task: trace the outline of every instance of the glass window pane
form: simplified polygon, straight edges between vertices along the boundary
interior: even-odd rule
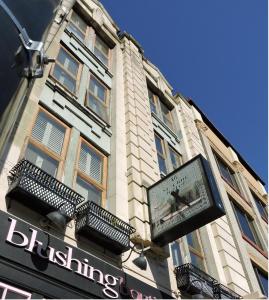
[[[180,246],[178,243],[179,242],[173,242],[171,245],[171,249],[173,262],[174,266],[178,266],[183,264],[181,253]]]
[[[154,100],[154,96],[152,92],[149,90],[148,91],[149,98],[150,104],[151,112],[155,112],[153,113],[157,114],[156,104]]]
[[[163,148],[161,139],[156,135],[155,136],[155,142],[157,150],[157,152],[163,155],[164,154],[163,152]]]
[[[188,244],[190,246],[199,252],[202,252],[200,244],[198,238],[197,232],[195,231],[193,232],[192,232],[186,235]]]
[[[29,144],[26,150],[25,154],[25,158],[43,170],[55,178],[57,174],[58,162],[31,144]]]
[[[61,47],[58,55],[57,60],[57,61],[61,63],[62,66],[76,77],[77,76],[78,66],[79,66],[78,62],[74,59],[62,48]]]
[[[98,182],[101,183],[102,179],[103,161],[103,159],[101,155],[100,155],[84,143],[82,143],[80,154],[79,163],[79,169],[92,178]]]
[[[266,205],[263,203],[262,202],[253,192],[252,195],[256,204],[257,207],[261,216],[267,220],[268,220],[268,217],[266,209]]]
[[[76,90],[76,81],[66,72],[57,64],[55,64],[53,72],[53,76],[63,85],[70,91],[74,93]]]
[[[43,111],[39,112],[39,113],[32,131],[32,137],[39,142],[46,146],[53,151],[58,154],[61,154],[65,133],[65,128],[51,118],[45,113]]]
[[[71,18],[72,22],[83,32],[86,32],[87,26],[83,19],[80,17],[74,12],[73,11]]]
[[[97,48],[95,48],[94,51],[95,55],[100,59],[100,61],[104,63],[104,65],[108,66],[108,58]]]
[[[93,185],[91,183],[87,182],[78,176],[77,179],[77,192],[90,201],[92,201],[99,205],[101,205],[102,193],[102,191],[97,188]]]
[[[96,36],[95,45],[95,47],[99,49],[101,51],[107,56],[109,52],[109,48],[105,42],[98,36]]]
[[[89,88],[91,93],[104,103],[105,103],[106,99],[106,88],[101,84],[93,77],[91,77],[90,82]]]
[[[106,106],[104,105],[92,95],[90,93],[88,96],[87,105],[88,107],[105,121],[108,122],[108,110]]]
[[[158,155],[158,160],[159,168],[161,173],[167,174],[167,171],[165,161],[163,157],[161,157],[158,153],[157,157]]]
[[[256,241],[252,232],[249,222],[251,222],[247,217],[239,208],[235,206],[235,210],[238,222],[239,222],[239,225],[242,231],[250,240],[256,244]]]
[[[265,294],[268,298],[268,276],[267,276],[257,268],[258,280],[262,289],[264,296]]]
[[[174,170],[178,168],[181,164],[181,156],[177,153],[170,147],[169,148],[169,149],[171,160],[173,167]]]
[[[190,251],[191,261],[192,264],[202,270],[205,271],[205,268],[203,259],[201,257]]]
[[[84,42],[85,36],[85,34],[78,29],[73,23],[69,23],[68,26],[69,31],[70,31],[82,42]]]

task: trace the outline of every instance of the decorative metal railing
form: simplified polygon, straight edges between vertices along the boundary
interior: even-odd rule
[[[15,199],[34,209],[43,215],[45,215],[52,211],[58,209],[70,220],[74,218],[76,205],[82,202],[84,198],[73,190],[24,158],[16,165],[12,168],[8,177],[9,183],[9,187],[7,195],[10,199]]]
[[[175,271],[178,289],[182,292],[191,295],[201,295],[205,298],[226,299],[241,299],[242,297],[227,287],[221,284],[214,278],[190,263],[175,267]]]
[[[213,287],[216,282],[217,284],[217,281],[212,277],[203,271],[193,265],[189,263],[182,265],[175,268],[176,277],[178,289],[182,291],[191,295],[200,294],[202,294],[208,298],[213,298]]]
[[[76,233],[92,239],[100,244],[104,246],[108,246],[108,249],[117,254],[127,251],[130,247],[130,235],[135,232],[134,228],[122,220],[95,203],[90,201],[78,209],[76,224]]]
[[[238,294],[227,287],[226,286],[219,283],[217,284],[215,284],[213,288],[214,296],[215,299],[241,299],[242,297]]]

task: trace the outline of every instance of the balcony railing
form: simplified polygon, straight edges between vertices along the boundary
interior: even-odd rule
[[[230,289],[224,285],[217,283],[219,284],[215,284],[213,288],[214,296],[215,299],[241,299],[242,297],[238,294]]]
[[[203,271],[193,265],[189,263],[175,268],[176,277],[178,289],[187,294],[192,295],[201,295],[205,298],[226,299],[241,299],[242,297],[224,285],[221,284],[215,279]]]
[[[215,279],[203,271],[193,265],[189,263],[176,267],[175,270],[178,289],[182,291],[191,295],[201,294],[207,297],[208,298],[213,298],[214,293],[213,292],[213,287],[217,282]]]
[[[8,198],[17,200],[37,211],[43,215],[47,214],[58,209],[67,217],[67,220],[74,218],[76,205],[82,202],[84,198],[73,190],[68,187],[44,171],[27,160],[23,159],[16,165],[12,169],[8,178],[9,182],[9,187],[7,195]]]
[[[126,251],[130,248],[130,235],[135,232],[134,228],[128,224],[93,202],[89,202],[82,206],[78,209],[76,225],[76,233],[91,239],[105,247],[106,247],[116,254],[119,254]]]

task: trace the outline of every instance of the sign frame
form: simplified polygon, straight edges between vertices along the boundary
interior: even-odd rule
[[[151,228],[151,237],[152,241],[160,246],[163,246],[203,226],[224,215],[225,215],[225,211],[217,185],[209,163],[201,154],[199,154],[154,184],[147,188],[147,193],[149,208],[149,216]],[[195,164],[197,160],[202,170],[201,175],[207,194],[208,207],[206,207],[195,215],[182,220],[173,226],[156,234],[156,217],[154,218],[152,210],[154,209],[152,204],[153,200],[151,200],[152,189],[162,186],[167,181],[179,172],[192,164]],[[172,192],[174,197],[181,191],[177,189],[177,190]],[[185,203],[187,207],[184,212],[191,206],[188,206],[191,202],[189,204]],[[162,218],[159,221],[165,222]],[[174,216],[177,212],[179,211],[175,211]]]

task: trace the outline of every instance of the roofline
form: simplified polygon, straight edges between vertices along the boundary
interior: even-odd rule
[[[261,179],[253,169],[245,160],[241,155],[234,147],[225,137],[213,124],[201,110],[192,99],[187,99],[188,103],[196,108],[202,116],[203,120],[204,121],[206,125],[208,125],[213,132],[218,136],[227,147],[231,147],[234,150],[238,157],[240,161],[253,177],[257,180],[259,180],[265,187],[265,182]]]

